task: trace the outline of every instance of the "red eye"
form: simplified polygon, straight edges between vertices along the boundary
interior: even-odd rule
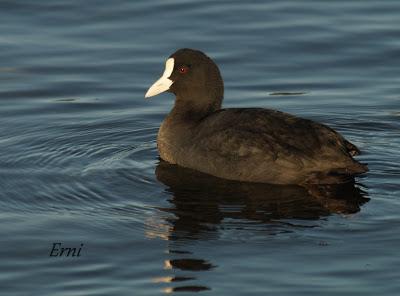
[[[188,67],[186,66],[180,66],[179,69],[179,73],[184,74],[188,72]]]

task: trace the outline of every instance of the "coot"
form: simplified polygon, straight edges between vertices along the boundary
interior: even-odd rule
[[[157,139],[158,150],[161,158],[170,163],[193,169],[222,178],[241,181],[283,184],[325,184],[342,183],[358,174],[366,172],[367,167],[352,158],[360,152],[357,147],[345,139],[337,132],[325,125],[275,110],[259,108],[221,108],[224,90],[222,77],[216,64],[201,51],[186,48],[178,50],[167,59],[163,76],[151,86],[145,95],[146,98],[168,91],[175,94],[175,105],[160,127]]]

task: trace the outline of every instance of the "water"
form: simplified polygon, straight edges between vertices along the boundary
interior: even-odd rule
[[[399,156],[400,142],[400,1],[281,1],[277,2],[209,1],[1,1],[0,6],[0,259],[0,295],[160,295],[166,293],[220,295],[399,295],[400,172]],[[169,93],[144,101],[144,92],[162,72],[165,58],[181,46],[201,49],[214,58],[221,70],[225,83],[225,107],[259,106],[278,109],[325,123],[341,132],[364,152],[358,159],[369,164],[370,172],[357,180],[357,185],[344,190],[349,199],[340,199],[340,191],[335,195],[313,194],[297,187],[254,186],[218,181],[159,163],[155,140],[158,128],[174,102]],[[49,257],[53,244],[59,242],[65,247],[78,247],[83,244],[80,257]]]

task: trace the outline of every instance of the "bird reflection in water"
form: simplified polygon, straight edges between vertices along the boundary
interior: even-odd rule
[[[305,187],[294,185],[281,185],[239,182],[221,179],[192,170],[173,165],[161,160],[156,169],[156,178],[167,187],[166,191],[171,195],[171,207],[159,209],[164,212],[172,214],[165,218],[165,223],[169,225],[167,233],[162,236],[172,242],[215,239],[221,232],[218,226],[226,221],[238,221],[238,228],[243,229],[245,223],[249,221],[265,226],[264,230],[266,234],[277,234],[281,232],[290,232],[299,227],[315,227],[309,224],[302,224],[298,222],[314,220],[333,214],[351,214],[360,211],[360,206],[369,200],[365,193],[353,179],[344,184],[326,185],[313,185]],[[217,267],[206,260],[196,258],[189,252],[172,247],[169,252],[174,259],[168,260],[164,263],[164,269],[170,269],[190,272],[191,276],[169,277],[155,279],[154,282],[177,282],[194,280],[193,272],[205,271]],[[211,289],[205,286],[190,285],[186,286],[170,287],[163,291],[167,293],[179,291],[199,291]],[[179,258],[175,258],[178,254]]]

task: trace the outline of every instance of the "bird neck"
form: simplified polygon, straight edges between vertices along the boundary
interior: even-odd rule
[[[222,99],[216,99],[201,97],[193,97],[193,93],[190,99],[186,98],[188,97],[183,98],[180,96],[176,96],[175,104],[170,114],[172,117],[182,119],[186,121],[197,121],[202,119],[212,113],[220,109],[221,109]]]

